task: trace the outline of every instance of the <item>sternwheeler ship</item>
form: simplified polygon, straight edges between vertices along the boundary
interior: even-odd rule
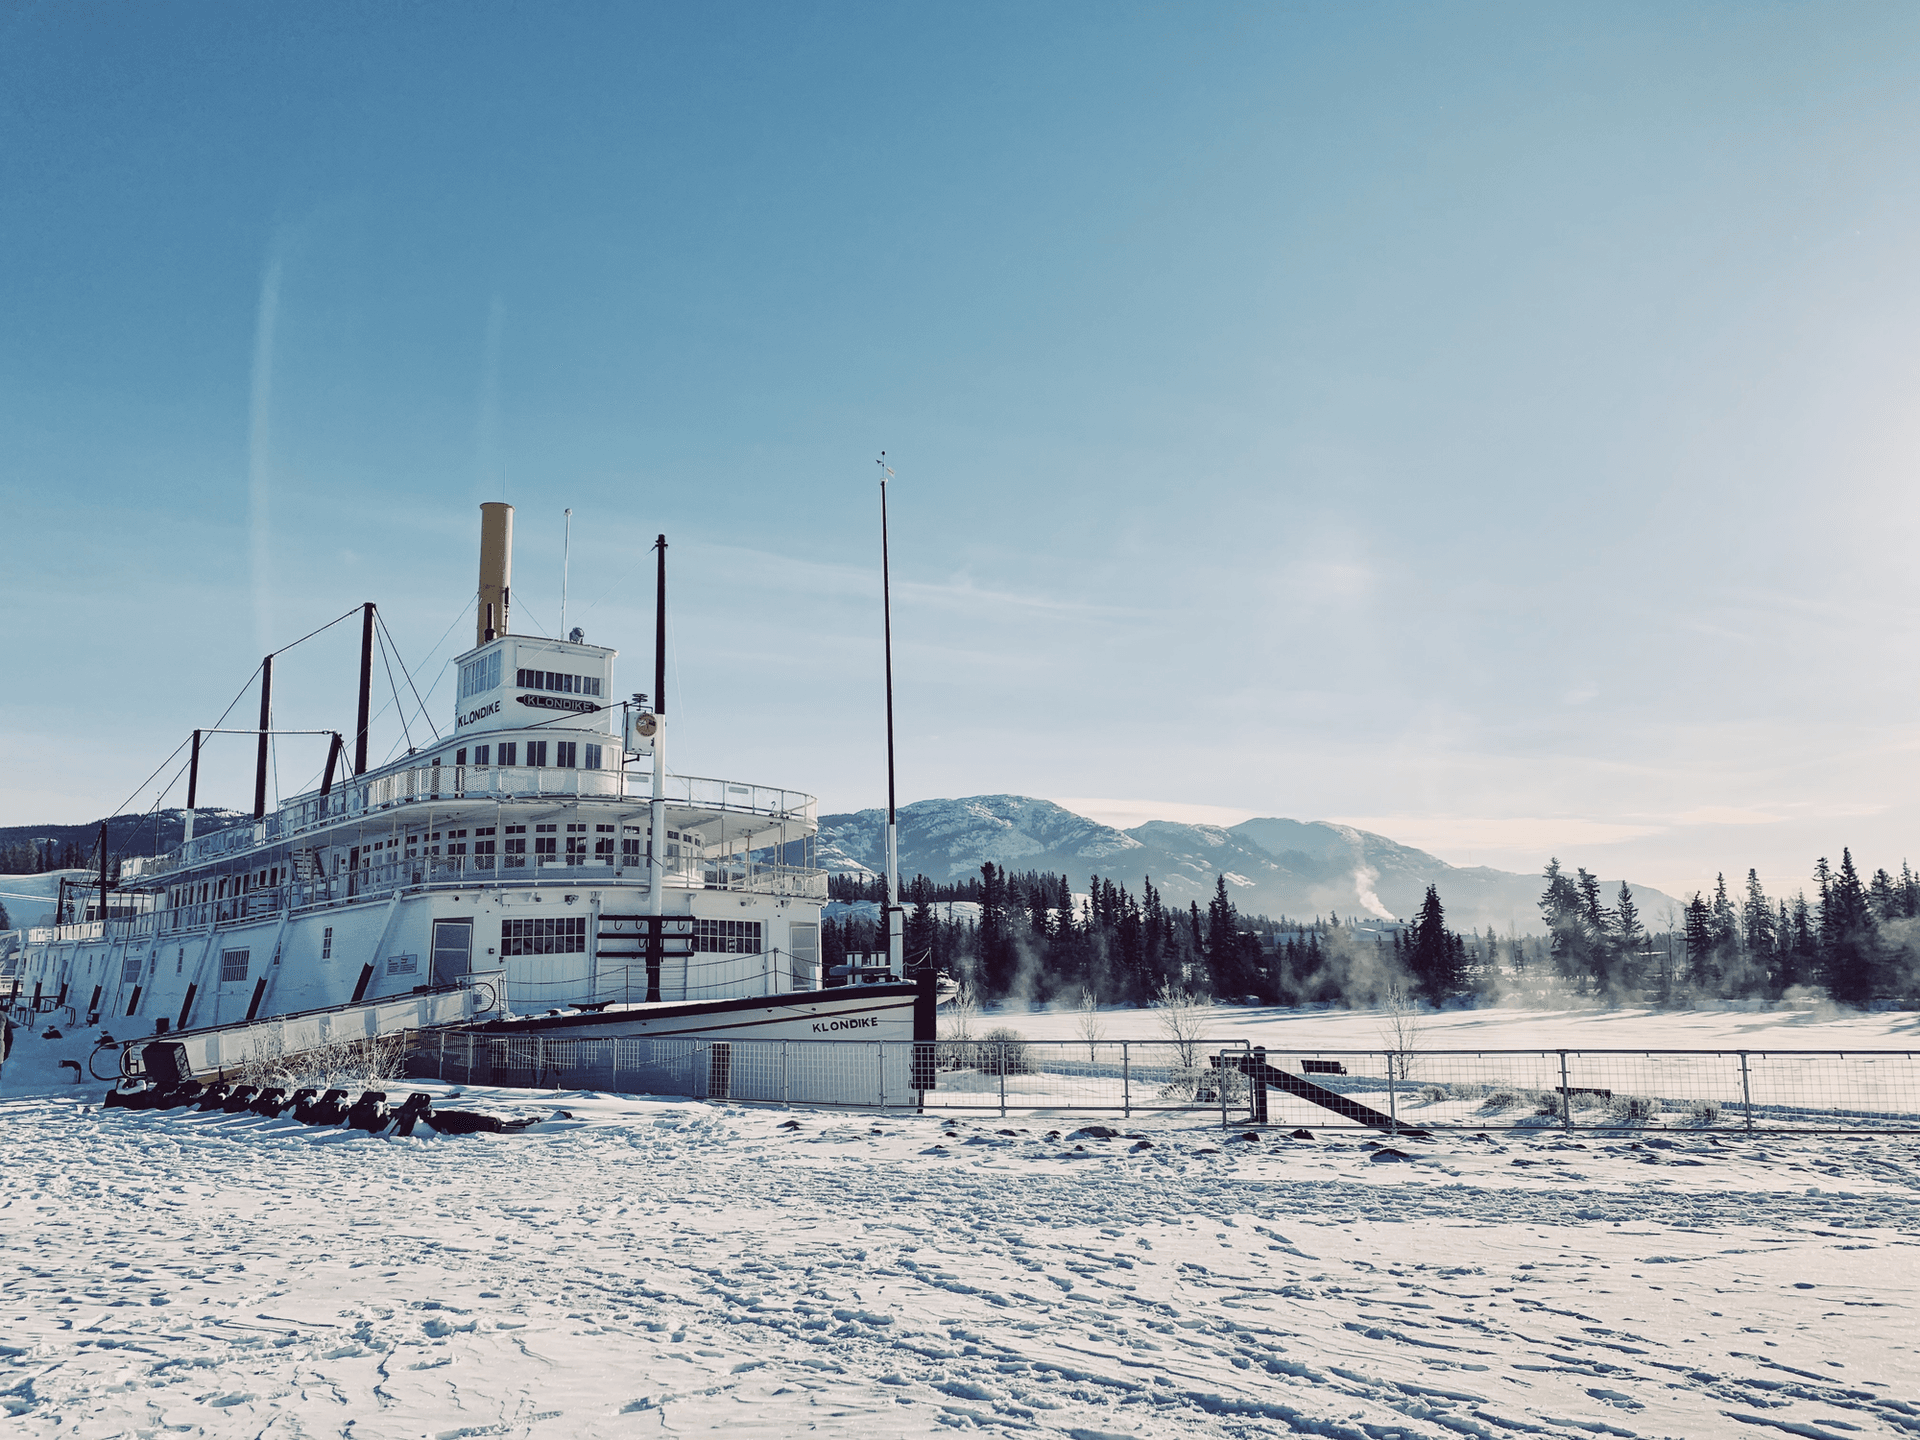
[[[445,740],[378,767],[366,764],[376,610],[363,606],[357,730],[333,736],[321,787],[268,809],[264,795],[272,661],[264,665],[254,819],[194,836],[197,766],[189,783],[186,841],[170,853],[122,863],[117,884],[100,884],[76,921],[21,933],[11,1016],[36,1039],[63,1040],[62,1063],[100,1075],[99,1035],[117,1044],[212,1034],[265,1020],[417,998],[425,1024],[447,1015],[492,1034],[523,1032],[554,1038],[932,1039],[932,990],[885,964],[823,975],[820,931],[827,876],[813,864],[817,803],[808,793],[667,771],[664,692],[665,537],[660,537],[654,692],[616,700],[614,649],[588,644],[578,628],[562,640],[510,630],[512,507],[484,504],[474,647],[455,659],[454,710]],[[429,1000],[464,995],[466,1010],[433,1009]]]

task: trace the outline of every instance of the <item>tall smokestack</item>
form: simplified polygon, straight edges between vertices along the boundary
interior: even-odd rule
[[[476,622],[476,645],[483,644],[509,632],[508,605],[510,592],[513,506],[503,502],[488,502],[481,505],[482,525]]]

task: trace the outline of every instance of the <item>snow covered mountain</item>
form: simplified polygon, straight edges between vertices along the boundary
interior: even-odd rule
[[[1154,821],[1123,831],[1099,824],[1042,798],[1000,795],[914,802],[899,810],[902,875],[925,874],[934,880],[964,880],[988,860],[1012,870],[1063,871],[1078,889],[1095,873],[1135,889],[1149,876],[1171,905],[1206,899],[1223,873],[1237,906],[1245,911],[1302,918],[1329,914],[1409,918],[1418,910],[1428,884],[1437,885],[1452,927],[1538,930],[1542,878],[1483,867],[1459,867],[1382,836],[1337,824],[1264,817],[1228,827]],[[822,816],[818,863],[837,873],[872,874],[884,869],[884,810]],[[1653,922],[1672,900],[1658,890],[1631,886],[1644,918]],[[1610,900],[1619,881],[1603,881]]]

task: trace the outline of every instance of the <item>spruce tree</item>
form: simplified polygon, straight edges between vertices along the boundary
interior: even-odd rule
[[[1712,989],[1717,981],[1716,954],[1716,933],[1712,908],[1697,890],[1685,908],[1685,939],[1690,984],[1699,989]]]
[[[1225,877],[1216,875],[1216,889],[1207,909],[1205,950],[1213,995],[1219,997],[1236,998],[1244,992],[1244,981],[1240,974],[1237,915],[1227,891]]]
[[[1445,927],[1444,910],[1435,885],[1429,885],[1406,950],[1406,965],[1422,995],[1437,1007],[1459,988],[1462,951]]]
[[[1646,943],[1646,936],[1628,883],[1623,880],[1620,885],[1613,913],[1613,939],[1617,958],[1612,970],[1612,981],[1618,985],[1631,985],[1639,983],[1640,951]]]
[[[1831,879],[1825,911],[1830,912],[1829,946],[1826,958],[1828,990],[1836,1001],[1861,1006],[1873,997],[1878,971],[1878,938],[1869,899],[1851,859],[1850,850],[1844,848],[1840,869]]]
[[[1755,869],[1749,868],[1746,885],[1746,899],[1742,908],[1746,947],[1753,964],[1772,972],[1777,936],[1773,907],[1764,893]]]
[[[1884,923],[1900,917],[1901,905],[1892,877],[1883,866],[1876,870],[1869,889],[1869,899],[1876,922]]]
[[[934,964],[935,934],[935,921],[932,909],[932,885],[925,875],[917,875],[907,890],[913,907],[906,920],[903,940],[904,962],[908,972],[917,972],[921,967]]]

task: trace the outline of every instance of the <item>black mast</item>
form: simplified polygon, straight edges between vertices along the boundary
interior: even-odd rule
[[[374,631],[374,603],[366,602],[363,608],[363,624],[359,679],[357,725],[354,760],[354,772],[356,776],[364,774],[367,767],[367,758]]]
[[[664,534],[658,534],[655,548],[658,553],[657,571],[655,656],[654,679],[654,710],[656,714],[665,715],[666,619],[666,560],[667,542]]]
[[[266,794],[271,706],[271,670],[273,658],[270,654],[263,659],[261,670],[261,691],[259,725],[256,759],[256,778],[253,817],[257,821],[264,817]]]

